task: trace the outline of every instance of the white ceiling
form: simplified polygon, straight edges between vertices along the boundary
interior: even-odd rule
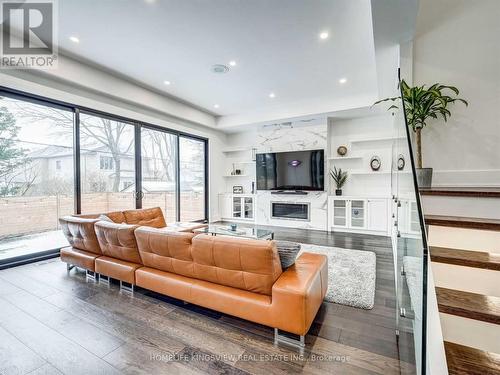
[[[142,84],[181,99],[222,117],[219,122],[223,124],[242,122],[256,113],[262,114],[259,118],[279,118],[331,111],[343,107],[367,105],[367,100],[376,96],[377,86],[371,7],[370,0],[131,0],[59,0],[59,37],[61,50],[116,72]],[[238,63],[229,73],[216,75],[210,71],[212,65],[218,63],[227,64],[232,59]],[[329,39],[319,40],[319,32],[329,31]],[[69,36],[77,36],[81,43],[75,44],[69,40]],[[340,84],[338,79],[346,77],[348,83]],[[273,100],[268,97],[271,91],[277,95]],[[171,85],[165,86],[163,80],[171,80]]]

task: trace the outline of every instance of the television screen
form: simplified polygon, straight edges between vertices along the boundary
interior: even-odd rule
[[[298,151],[274,153],[256,154],[256,172],[257,190],[307,190],[320,191],[324,190],[324,150],[311,150],[307,151]]]

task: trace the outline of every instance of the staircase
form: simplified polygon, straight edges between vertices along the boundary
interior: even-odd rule
[[[422,198],[425,221],[428,226],[428,238],[431,267],[433,274],[449,372],[451,374],[500,374],[500,188],[433,188],[420,191]]]

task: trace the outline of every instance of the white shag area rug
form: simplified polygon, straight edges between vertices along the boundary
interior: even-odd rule
[[[372,309],[374,305],[376,273],[376,256],[374,252],[368,251],[353,250],[334,247],[330,247],[307,244],[301,244],[301,250],[298,256],[303,252],[309,252],[323,254],[328,257],[328,289],[325,297],[325,301],[341,304],[364,309]]]

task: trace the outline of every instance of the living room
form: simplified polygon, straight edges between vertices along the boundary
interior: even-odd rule
[[[257,1],[140,0],[110,1],[43,0],[39,2],[2,0],[0,72],[0,214],[0,374],[8,374],[335,373],[467,374],[500,372],[500,310],[498,245],[500,198],[498,107],[500,81],[496,65],[500,52],[494,38],[500,6],[496,1],[409,0]]]

